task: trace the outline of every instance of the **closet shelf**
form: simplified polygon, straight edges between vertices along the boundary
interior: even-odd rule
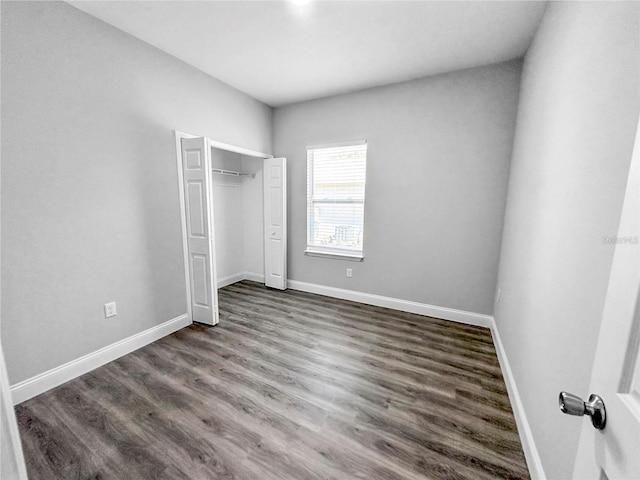
[[[247,177],[255,178],[255,173],[243,173],[229,170],[212,168],[212,172],[217,174],[242,177],[248,176]]]

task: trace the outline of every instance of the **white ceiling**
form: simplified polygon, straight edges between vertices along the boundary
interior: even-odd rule
[[[302,6],[286,1],[69,1],[72,5],[158,48],[272,106],[277,106],[310,99],[513,59],[523,55],[531,41],[547,2],[497,1],[316,1]]]

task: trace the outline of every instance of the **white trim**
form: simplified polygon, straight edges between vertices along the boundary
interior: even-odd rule
[[[218,279],[217,284],[218,288],[223,288],[227,286],[244,280],[248,280],[260,283],[264,283],[264,274],[260,273],[244,271],[245,272],[240,272]]]
[[[164,337],[192,323],[188,314],[184,314],[156,326],[107,346],[57,367],[11,386],[13,401],[15,405],[36,396],[127,354]]]
[[[494,345],[504,378],[513,412],[516,422],[522,446],[530,474],[532,480],[545,480],[546,476],[542,464],[526,415],[508,359],[502,343],[496,323],[492,316],[492,324],[491,329]]]
[[[219,305],[217,279],[216,237],[215,222],[212,181],[212,163],[211,140],[204,136],[205,144],[204,160],[205,166],[205,191],[204,193],[207,205],[208,219],[208,235],[209,239],[208,248],[208,254],[210,258],[211,278],[211,304],[213,308],[213,322],[208,322],[208,315],[205,319],[204,324],[213,326],[219,324]],[[195,279],[193,272],[190,272],[189,282]],[[186,197],[184,202],[190,202]],[[192,298],[193,306],[196,300]],[[195,317],[191,319],[195,322]]]
[[[223,288],[229,285],[236,283],[245,279],[245,272],[241,272],[235,274],[229,275],[225,277],[218,279],[217,284],[217,289]]]
[[[265,159],[268,158],[273,158],[273,155],[239,146],[211,139],[203,135],[195,135],[180,131],[174,130],[176,137],[185,138],[189,138],[206,137],[209,143],[209,148],[213,147],[214,148],[225,150],[243,155],[257,157]],[[182,154],[181,153],[181,149],[177,150]]]
[[[360,262],[364,260],[364,255],[360,253],[343,253],[335,251],[322,251],[310,249],[306,249],[304,252],[305,255],[314,257],[327,258]]]
[[[306,147],[307,151],[310,150],[322,149],[331,148],[336,148],[354,146],[367,145],[367,140],[357,140],[355,141],[346,141],[320,145],[311,145]]]
[[[405,300],[371,294],[293,280],[288,280],[288,288],[296,290],[328,296],[397,310],[412,313],[473,325],[481,326],[489,328],[493,325],[493,317],[489,315],[481,314],[460,310],[426,304]]]
[[[244,279],[260,283],[264,283],[264,279],[265,277],[263,273],[259,273],[246,271],[244,273]]]
[[[210,147],[216,148],[236,153],[243,155],[251,156],[265,159],[269,158],[273,158],[273,155],[261,152],[230,144],[209,139],[209,143]]]
[[[179,198],[180,208],[181,227],[183,250],[183,258],[185,278],[185,287],[187,306],[187,314],[190,320],[193,318],[192,312],[191,293],[189,265],[188,241],[187,237],[186,216],[186,211],[184,189],[184,182],[182,160],[182,150],[181,139],[186,138],[195,138],[197,136],[175,130],[177,171],[178,177]]]
[[[2,456],[0,463],[6,462],[6,466],[1,464],[0,476],[3,472],[13,475],[17,475],[12,480],[27,480],[27,474],[22,447],[10,390],[2,346],[0,342],[0,383],[1,407],[0,417],[2,424],[0,427],[0,439],[3,443],[2,448]]]

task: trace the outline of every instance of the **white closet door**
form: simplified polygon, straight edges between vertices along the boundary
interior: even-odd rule
[[[287,288],[286,264],[287,260],[287,218],[286,203],[287,199],[286,188],[286,158],[273,158],[264,160],[264,220],[265,286],[283,290]]]
[[[209,144],[204,137],[182,139],[182,160],[185,202],[185,210],[189,267],[189,278],[191,294],[191,308],[193,321],[211,325],[217,324],[219,320],[215,263],[215,251],[213,221],[213,210],[211,206],[211,182],[210,178],[211,162]]]

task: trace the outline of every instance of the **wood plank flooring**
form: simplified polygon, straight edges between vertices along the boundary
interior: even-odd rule
[[[250,479],[271,480],[359,479],[376,480],[529,478],[510,405],[489,330],[295,291],[274,291],[246,280],[219,290],[221,324],[215,327],[190,326],[16,407],[30,479]]]

